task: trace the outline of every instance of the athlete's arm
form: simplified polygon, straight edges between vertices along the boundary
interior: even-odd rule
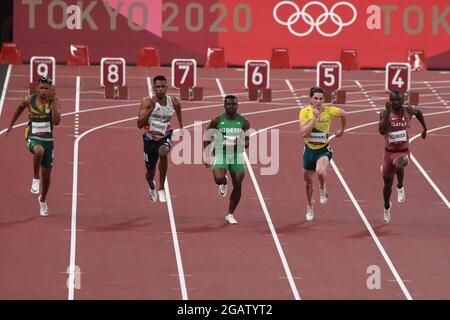
[[[319,117],[320,115],[320,111],[314,108],[313,109],[313,118],[307,121],[300,121],[300,134],[305,138],[309,136],[312,131],[313,128],[315,123]]]
[[[51,111],[52,123],[55,125],[59,125],[59,124],[61,120],[61,105],[60,101],[58,97],[54,97],[52,103]]]
[[[427,129],[424,117],[422,112],[418,107],[414,106],[411,106],[407,109],[410,114],[415,115],[419,122],[421,123],[423,130],[421,134],[422,139],[425,139],[427,134]]]
[[[175,110],[177,117],[179,125],[179,129],[181,133],[183,129],[182,115],[181,108],[181,106],[180,101],[175,97],[172,97],[173,106]]]
[[[249,120],[244,117],[243,120],[243,127],[244,133],[246,133],[250,128],[250,124]],[[245,141],[245,145],[244,143],[246,150],[249,146],[249,138],[250,138],[249,134],[245,134],[244,136]]]
[[[218,117],[211,119],[211,120],[207,128],[207,132],[205,138],[203,142],[204,152],[205,165],[208,169],[212,163],[211,158],[210,151],[210,147],[209,147],[212,142],[212,138],[214,135],[218,125],[220,117],[218,115]],[[213,150],[213,156],[214,154],[214,148]]]
[[[21,103],[18,107],[15,112],[8,128],[5,134],[5,138],[8,134],[12,129],[15,123],[22,113],[28,106],[31,102],[31,96],[29,95],[23,99]]]
[[[391,112],[392,105],[390,101],[388,100],[385,105],[385,110],[382,110],[380,114],[379,128],[379,132],[381,135],[385,135],[387,131],[389,122],[389,116]]]
[[[148,120],[155,107],[156,103],[155,102],[155,97],[149,98],[151,97],[144,97],[142,100],[140,107],[138,116],[137,123],[138,128],[142,128],[148,124]]]
[[[335,134],[337,138],[338,137],[341,137],[344,133],[346,125],[347,120],[347,116],[345,111],[343,109],[339,108],[339,116],[338,116],[341,120],[341,128],[337,130]]]

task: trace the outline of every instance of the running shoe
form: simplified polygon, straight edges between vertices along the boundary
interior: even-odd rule
[[[37,179],[33,178],[32,183],[31,189],[31,193],[35,194],[39,194],[40,188],[40,179]]]
[[[160,190],[159,192],[158,190],[159,200],[161,202],[166,202],[167,200],[165,190]]]
[[[325,186],[324,185],[324,189],[320,189],[319,187],[320,198],[320,202],[321,204],[325,204],[327,202],[328,198],[328,196],[327,191]]]
[[[238,224],[237,220],[234,218],[233,214],[227,214],[225,218],[226,221],[230,224]]]
[[[312,206],[307,205],[306,215],[306,219],[307,221],[311,221],[313,220],[315,215],[314,212],[314,203],[315,203],[313,199],[311,205]]]
[[[384,208],[384,223],[387,224],[390,222],[390,217],[391,219],[390,212],[392,205],[392,204],[390,201],[390,207],[388,209]]]
[[[151,189],[149,186],[149,189],[148,194],[150,201],[155,202],[157,201],[157,194],[155,181],[153,179],[153,182],[155,189]]]
[[[403,185],[401,188],[397,188],[398,196],[397,198],[399,203],[401,203],[405,202],[406,198],[404,187]]]
[[[40,211],[40,216],[44,217],[47,216],[48,216],[48,207],[46,203],[47,202],[41,202],[41,196],[39,196],[38,201],[39,199]]]
[[[226,175],[225,177],[226,183],[224,184],[219,185],[218,190],[220,196],[222,197],[226,197],[228,184],[228,179]]]

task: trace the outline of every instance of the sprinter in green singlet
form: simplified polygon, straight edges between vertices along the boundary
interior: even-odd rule
[[[225,111],[218,116],[212,119],[208,127],[209,136],[214,136],[214,148],[212,153],[214,157],[213,172],[215,183],[219,185],[219,193],[222,198],[226,196],[228,184],[227,171],[229,171],[233,185],[233,190],[230,197],[229,209],[225,218],[228,223],[233,224],[238,224],[233,215],[236,208],[240,200],[242,187],[242,183],[245,173],[245,169],[243,155],[244,149],[249,147],[249,138],[245,133],[250,127],[249,121],[237,112],[238,104],[237,98],[232,95],[227,95],[224,100],[224,105]],[[210,155],[206,150],[205,166],[209,168],[211,164]],[[205,150],[211,143],[211,139],[205,139],[204,144]]]
[[[40,194],[40,177],[42,177],[42,192],[39,197],[40,213],[41,216],[48,216],[48,207],[46,202],[46,198],[50,185],[51,170],[53,165],[54,148],[53,126],[60,123],[61,118],[60,99],[54,95],[54,89],[51,78],[42,76],[37,83],[37,93],[35,94],[26,96],[16,110],[6,132],[6,137],[12,129],[15,123],[26,108],[28,111],[29,122],[25,132],[25,139],[28,149],[33,155],[33,162],[34,174],[31,189],[31,193],[36,194]]]

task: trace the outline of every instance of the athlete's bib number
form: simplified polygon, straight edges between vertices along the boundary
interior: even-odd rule
[[[50,122],[32,122],[32,134],[38,134],[51,133],[51,129]]]
[[[148,131],[155,131],[160,133],[164,135],[166,134],[166,132],[168,125],[167,123],[164,123],[160,121],[152,120],[150,126],[150,130]]]
[[[327,134],[323,132],[311,132],[309,138],[308,142],[312,143],[321,144],[326,143],[327,139]]]
[[[388,134],[388,139],[389,143],[404,142],[408,141],[407,140],[407,135],[406,130],[400,130],[402,131],[390,132]]]

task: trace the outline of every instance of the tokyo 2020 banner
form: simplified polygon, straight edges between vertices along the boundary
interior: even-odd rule
[[[23,59],[27,61],[33,56],[53,55],[59,63],[66,63],[70,44],[85,44],[89,46],[91,63],[99,63],[102,57],[124,57],[128,64],[136,63],[140,49],[145,46],[158,47],[161,63],[168,66],[173,58],[193,58],[202,66],[206,61],[208,47],[223,47],[227,64],[243,66],[246,59],[269,59],[273,48],[289,48],[292,67],[314,67],[319,60],[338,60],[341,49],[357,49],[361,68],[383,68],[389,62],[406,61],[408,49],[423,49],[426,53],[428,68],[450,69],[450,4],[448,0],[378,0],[318,1],[296,0],[279,1],[271,0],[223,0],[219,1],[149,0],[145,1],[123,0],[85,1],[57,0],[14,0],[14,40],[21,48]]]

